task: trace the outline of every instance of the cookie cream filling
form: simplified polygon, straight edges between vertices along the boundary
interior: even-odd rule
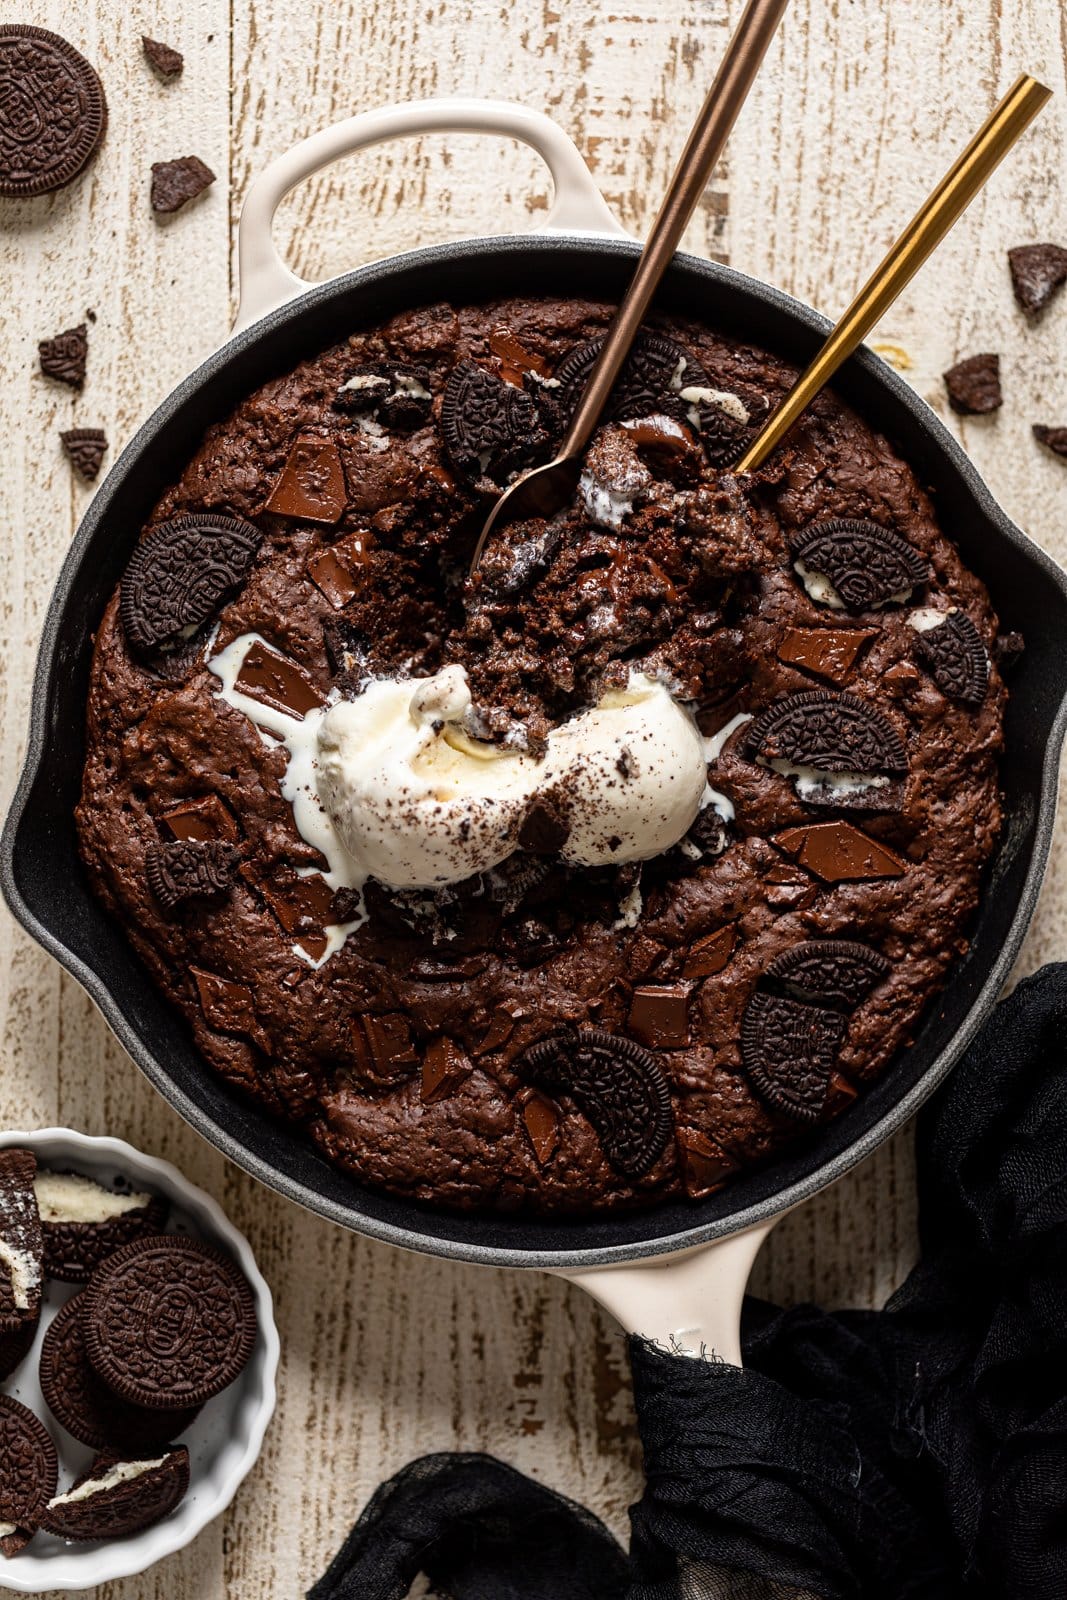
[[[45,1223],[67,1223],[100,1224],[149,1205],[152,1197],[148,1193],[132,1191],[120,1192],[109,1191],[79,1174],[39,1171],[33,1181],[41,1220]]]
[[[846,610],[846,604],[831,581],[829,577],[808,567],[803,560],[798,559],[792,564],[810,599],[817,604],[836,610]],[[907,603],[914,591],[910,585],[894,593],[870,608],[879,611],[890,605]]]
[[[18,1532],[17,1526],[12,1523],[8,1523],[0,1522],[0,1540]]]
[[[96,1495],[118,1487],[127,1482],[135,1480],[164,1465],[168,1457],[165,1455],[159,1459],[117,1463],[99,1477],[91,1478],[52,1499],[49,1503],[49,1510],[60,1506],[82,1502]]]
[[[890,781],[886,776],[853,772],[833,772],[807,765],[792,763],[784,759],[772,759],[768,761],[758,758],[758,763],[782,775],[793,779],[795,791],[800,799],[804,800],[831,792],[851,794],[887,787]]]
[[[20,1250],[5,1240],[0,1239],[0,1263],[6,1271],[10,1281],[14,1308],[18,1310],[28,1310],[33,1302],[33,1292],[39,1284],[41,1277],[39,1263],[29,1252]]]

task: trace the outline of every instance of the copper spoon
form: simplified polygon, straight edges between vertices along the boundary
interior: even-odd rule
[[[938,245],[1050,97],[1052,91],[1024,74],[997,106],[935,190],[929,196],[826,339],[823,345],[777,410],[768,419],[736,465],[735,472],[749,472],[758,468],[892,303],[925,260]]]
[[[749,0],[685,147],[639,259],[630,286],[613,319],[573,415],[561,447],[553,459],[520,475],[495,502],[481,531],[469,569],[473,576],[490,535],[510,523],[530,516],[548,517],[569,503],[577,487],[583,455],[621,371],[661,279],[675,253],[684,230],[720,156],[773,35],[788,5],[788,0]]]

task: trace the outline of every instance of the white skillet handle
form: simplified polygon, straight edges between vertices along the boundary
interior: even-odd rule
[[[740,1317],[746,1286],[756,1256],[774,1224],[772,1220],[711,1244],[699,1246],[687,1252],[630,1265],[567,1270],[558,1274],[589,1293],[623,1325],[627,1332],[642,1336],[677,1354],[708,1357],[736,1366],[741,1366]]]
[[[607,206],[584,161],[570,138],[548,116],[511,102],[454,98],[407,102],[354,116],[314,134],[268,165],[251,184],[242,207],[238,238],[239,308],[234,329],[235,333],[311,286],[286,268],[273,243],[272,228],[276,208],[290,191],[315,172],[352,152],[390,140],[436,132],[489,133],[515,139],[532,147],[547,165],[554,185],[553,203],[544,224],[536,231],[628,236]]]

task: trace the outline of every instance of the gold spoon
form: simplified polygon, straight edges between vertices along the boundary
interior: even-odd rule
[[[556,457],[516,478],[495,503],[481,531],[469,570],[473,576],[491,532],[521,518],[552,515],[572,499],[580,474],[582,457],[627,357],[661,279],[675,253],[682,234],[720,156],[773,35],[788,5],[788,0],[749,0],[685,147],[639,259],[630,286],[613,319]]]
[[[999,104],[890,249],[888,254],[845,312],[778,409],[767,420],[734,468],[738,474],[758,468],[887,309],[957,220],[1050,97],[1051,91],[1029,76],[1023,74]]]

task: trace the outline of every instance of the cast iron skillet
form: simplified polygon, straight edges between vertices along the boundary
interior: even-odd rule
[[[455,1215],[363,1188],[234,1092],[200,1060],[186,1025],[155,989],[121,931],[93,898],[78,859],[72,814],[79,791],[93,630],[153,504],[197,446],[205,428],[266,380],[360,326],[431,301],[471,302],[512,294],[574,294],[610,300],[622,295],[637,249],[609,220],[589,178],[566,169],[577,154],[552,123],[520,108],[439,102],[351,119],[291,152],[256,182],[242,220],[242,284],[263,303],[305,289],[233,337],[175,390],[133,437],[94,499],[61,571],[41,642],[26,763],[0,845],[0,885],[15,916],[87,989],[130,1054],[164,1097],[215,1146],[268,1185],[337,1223],[397,1245],[488,1264],[580,1270],[670,1254],[765,1223],[844,1173],[899,1127],[942,1080],[991,1007],[1017,953],[1036,900],[1052,834],[1057,756],[1065,732],[1067,577],[1000,511],[964,453],[925,404],[880,360],[863,350],[840,372],[836,388],[868,419],[882,428],[932,491],[942,523],[968,565],[987,583],[1004,628],[1023,631],[1027,649],[1012,680],[1002,775],[1007,821],[987,878],[969,952],[923,1018],[914,1044],[849,1110],[788,1153],[700,1203],[669,1202],[649,1212],[576,1221]],[[287,275],[269,245],[269,218],[285,189],[339,152],[399,133],[458,126],[506,132],[534,144],[551,166],[557,189],[553,219],[570,233],[481,239],[406,253],[310,289]],[[671,268],[658,307],[701,318],[802,365],[829,327],[825,319],[779,292],[728,268],[683,254]],[[599,238],[575,233],[592,210]],[[260,232],[245,238],[252,213]]]

